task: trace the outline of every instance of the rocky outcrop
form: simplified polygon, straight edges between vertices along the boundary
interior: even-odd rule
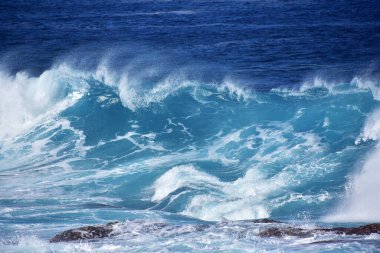
[[[305,229],[294,227],[278,227],[265,229],[264,231],[259,232],[258,236],[267,237],[277,237],[288,236],[307,237],[317,233],[324,233],[329,232],[337,234],[356,235],[368,235],[374,233],[380,233],[380,223],[373,223],[375,224],[370,224],[358,227],[348,228],[342,227],[328,228]]]
[[[303,237],[307,237],[312,235],[312,230],[308,230],[300,228],[290,227],[273,227],[275,228],[271,228],[265,229],[265,230],[258,233],[258,236],[265,237],[275,237],[292,236]]]
[[[321,231],[329,232],[333,232],[338,234],[357,235],[368,235],[374,233],[380,233],[380,223],[375,223],[371,224],[365,225],[358,227],[348,228],[340,227],[329,229],[318,229]]]
[[[71,229],[63,232],[56,235],[52,238],[51,237],[50,242],[60,242],[73,241],[85,239],[94,239],[108,237],[114,235],[114,226],[119,223],[117,222],[112,222],[104,225],[96,226],[86,226],[75,229]]]
[[[256,236],[265,237],[282,237],[286,236],[305,237],[309,237],[315,234],[330,233],[352,235],[368,235],[374,233],[380,233],[380,223],[375,223],[357,227],[347,228],[343,227],[327,228],[320,228],[308,229],[290,226],[274,220],[268,219],[261,219],[257,220],[243,221],[263,225],[259,225],[259,231]],[[86,226],[75,229],[71,229],[58,234],[53,237],[49,242],[63,242],[90,239],[96,239],[113,236],[122,233],[129,233],[130,229],[128,225],[117,222],[112,222],[104,225],[90,226]],[[153,234],[158,233],[162,235],[171,232],[182,225],[171,225],[167,223],[151,223],[147,224],[141,223],[138,229],[139,233],[148,234]],[[225,223],[218,223],[216,224],[198,224],[193,226],[193,229],[188,230],[186,233],[198,231],[203,231],[213,226],[219,226]],[[122,225],[122,230],[119,229]]]

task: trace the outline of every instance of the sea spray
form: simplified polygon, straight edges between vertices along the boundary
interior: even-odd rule
[[[373,151],[366,157],[364,162],[360,163],[360,167],[354,173],[351,182],[348,182],[349,187],[347,191],[347,195],[338,208],[334,213],[326,217],[325,220],[329,221],[350,222],[371,222],[380,220],[380,204],[379,202],[380,194],[378,190],[378,181],[380,178],[380,151],[379,144],[377,144]],[[364,142],[371,141],[375,141],[377,142],[380,136],[380,112],[378,109],[369,115],[364,125],[362,132],[356,141],[356,144],[359,145]]]

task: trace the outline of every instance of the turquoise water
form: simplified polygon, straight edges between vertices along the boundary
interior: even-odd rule
[[[305,228],[360,225],[380,221],[380,207],[378,186],[380,157],[380,90],[379,73],[380,8],[378,1],[210,1],[156,1],[142,0],[120,1],[43,1],[3,0],[0,4],[0,252],[321,252],[377,252],[379,247],[379,235],[349,236],[326,233],[304,237],[262,238],[256,234],[267,226],[283,226],[251,223],[251,219],[270,218]],[[65,230],[92,224],[102,224],[119,220],[117,236],[95,240],[54,244],[48,242],[54,235]]]
[[[2,244],[5,250],[36,245],[41,250],[60,250],[61,246],[47,244],[45,240],[60,231],[86,224],[101,224],[115,220],[127,221],[128,226],[139,228],[140,223],[146,224],[162,221],[179,225],[177,235],[144,235],[132,240],[110,239],[92,244],[65,244],[66,251],[96,247],[100,251],[109,249],[155,251],[167,244],[181,251],[201,250],[209,242],[218,250],[245,249],[247,243],[258,243],[262,249],[282,248],[291,250],[282,239],[272,239],[262,242],[246,226],[254,226],[247,223],[217,225],[208,231],[185,233],[180,232],[200,223],[270,218],[314,226],[322,221],[337,222],[359,222],[377,220],[378,211],[372,201],[376,200],[376,192],[366,192],[369,200],[363,202],[360,188],[356,185],[362,176],[354,174],[364,168],[369,171],[364,176],[366,180],[377,173],[368,154],[376,152],[377,127],[370,122],[378,119],[376,112],[378,105],[376,83],[356,78],[349,83],[329,83],[316,79],[297,88],[275,88],[268,91],[258,91],[241,87],[229,80],[222,83],[203,83],[196,80],[181,78],[177,75],[168,75],[165,79],[149,84],[134,82],[115,76],[101,68],[94,72],[77,72],[62,64],[34,78],[19,74],[15,77],[2,74],[3,83],[11,85],[7,91],[14,96],[22,96],[25,88],[32,92],[17,104],[13,98],[3,101],[11,110],[3,113],[12,119],[2,123],[1,170],[1,210],[2,236],[4,243],[17,241],[16,245]],[[292,238],[295,249],[305,242]],[[140,244],[134,240],[153,241],[153,245]],[[355,241],[337,247],[355,247]],[[235,237],[240,233],[244,234],[242,241]],[[371,245],[373,239],[363,240]],[[348,194],[347,186],[354,193]],[[187,243],[188,237],[195,239]]]

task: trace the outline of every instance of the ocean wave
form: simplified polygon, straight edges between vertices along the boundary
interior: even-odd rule
[[[296,88],[283,87],[273,88],[272,91],[281,94],[295,96],[299,96],[312,95],[316,93],[313,91],[324,90],[331,95],[348,94],[355,93],[370,92],[375,100],[380,100],[380,81],[377,77],[357,76],[353,77],[350,81],[342,81],[332,80],[326,79],[320,76],[317,76],[313,78],[304,82]]]
[[[57,70],[50,70],[45,72],[38,77],[29,77],[26,73],[20,72],[13,76],[0,71],[0,83],[1,81],[0,94],[1,98],[0,103],[0,139],[3,141],[17,136],[34,126],[47,117],[53,117],[59,114],[63,110],[72,105],[82,97],[87,88],[87,84],[83,80],[72,78],[71,76],[64,74]]]
[[[136,72],[133,63],[123,69],[113,68],[106,60],[91,70],[76,68],[67,63],[58,64],[34,78],[22,73],[14,75],[2,74],[1,79],[5,84],[1,91],[5,99],[0,102],[1,150],[0,162],[2,173],[8,177],[5,196],[19,196],[25,199],[50,198],[58,193],[77,203],[91,199],[110,205],[129,205],[126,199],[139,198],[130,205],[138,209],[148,208],[172,212],[199,219],[213,221],[251,219],[283,215],[313,207],[312,215],[319,217],[327,214],[326,205],[334,206],[342,196],[348,179],[357,168],[357,162],[372,148],[370,140],[378,141],[377,83],[373,81],[364,81],[358,78],[343,84],[318,81],[297,89],[274,89],[270,91],[261,91],[241,85],[228,78],[218,82],[209,82],[196,78],[184,70],[163,70],[150,65]],[[377,150],[364,166],[364,171],[372,171],[378,156]],[[363,182],[360,176],[352,181],[354,191],[363,192],[357,185]],[[21,181],[19,176],[32,172],[36,175]],[[28,185],[35,185],[33,192]],[[372,178],[378,177],[370,172]]]
[[[361,133],[356,140],[355,144],[359,145],[364,142],[371,141],[369,140],[376,141],[377,144],[374,150],[367,156],[354,173],[347,185],[347,190],[345,198],[341,200],[336,210],[332,213],[323,219],[327,221],[342,222],[372,222],[380,220],[380,205],[378,201],[380,195],[377,189],[380,176],[379,166],[380,164],[380,147],[378,143],[380,135],[380,112],[378,108],[368,116]]]

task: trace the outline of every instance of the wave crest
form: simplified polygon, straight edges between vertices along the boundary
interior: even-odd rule
[[[83,80],[74,78],[57,70],[49,70],[44,72],[38,77],[31,77],[24,72],[18,72],[15,76],[11,76],[3,72],[0,72],[0,80],[1,84],[0,89],[0,139],[3,141],[13,138],[34,126],[44,118],[54,116],[69,106],[74,104],[85,92],[87,88],[87,83]]]

